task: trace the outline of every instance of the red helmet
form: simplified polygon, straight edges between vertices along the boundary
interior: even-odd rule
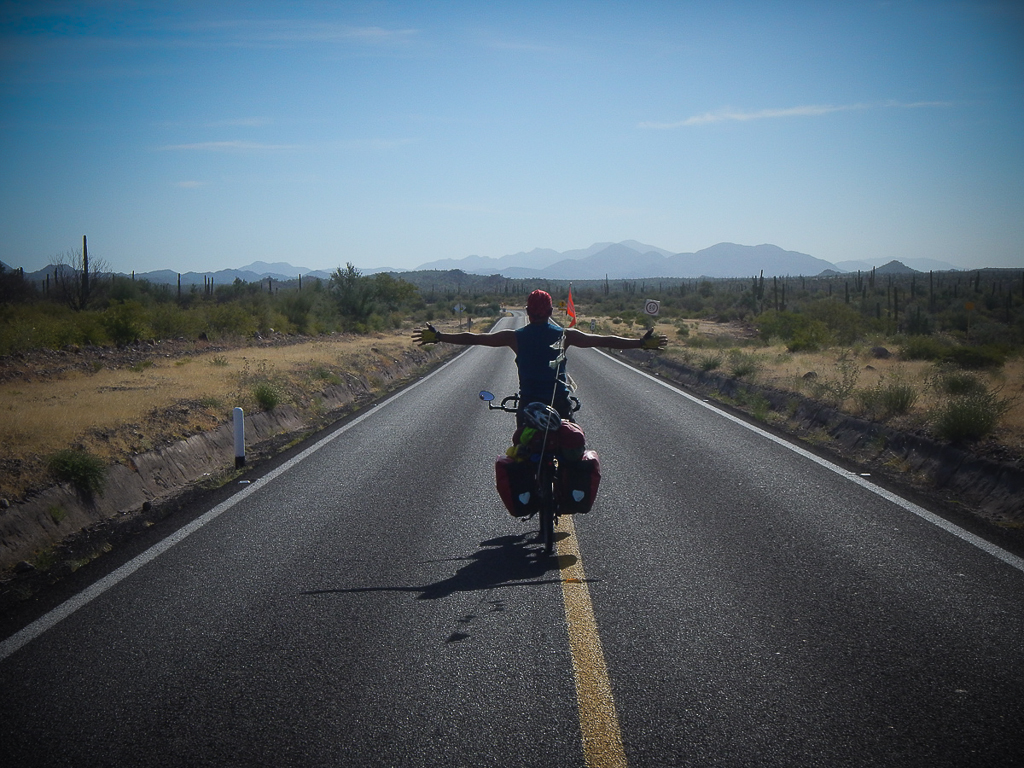
[[[527,311],[530,318],[546,318],[551,316],[553,311],[553,302],[550,294],[542,290],[535,290],[528,296]]]

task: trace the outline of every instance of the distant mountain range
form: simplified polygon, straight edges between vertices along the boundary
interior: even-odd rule
[[[741,278],[763,274],[767,277],[867,272],[874,268],[891,272],[955,271],[961,269],[949,263],[928,259],[906,259],[885,264],[881,261],[842,261],[834,264],[812,256],[767,244],[752,246],[722,243],[691,253],[677,253],[631,240],[618,243],[596,243],[588,248],[562,252],[541,248],[497,258],[474,256],[428,262],[411,271],[439,271],[460,270],[468,274],[514,278],[536,278],[556,280],[582,280],[665,278]],[[250,283],[264,280],[291,281],[300,276],[304,279],[329,279],[333,271],[313,270],[283,262],[270,263],[257,261],[243,267],[207,272],[189,272],[180,274],[181,285],[200,285],[211,279],[215,285],[229,284],[238,279]],[[176,284],[180,275],[171,269],[134,274],[153,283]],[[26,274],[26,278],[40,283],[57,268],[51,265],[42,270]],[[364,274],[383,272],[401,273],[408,270],[379,267],[359,270]]]
[[[834,264],[812,256],[767,244],[755,246],[721,243],[693,253],[676,253],[628,239],[620,243],[597,243],[586,249],[563,252],[541,249],[495,258],[474,256],[430,262],[420,266],[416,270],[445,270],[458,269],[471,274],[491,275],[498,274],[511,278],[543,278],[561,280],[635,279],[640,278],[732,278],[759,275],[763,269],[765,276],[805,275],[812,276],[828,272],[839,274],[847,272],[868,271],[884,262],[851,261]],[[960,269],[952,264],[926,259],[908,259],[896,263],[906,271],[943,271]]]

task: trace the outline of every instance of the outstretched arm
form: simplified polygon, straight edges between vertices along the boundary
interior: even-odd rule
[[[515,351],[517,346],[515,332],[511,330],[506,330],[477,334],[468,332],[448,333],[438,331],[429,325],[423,329],[416,329],[413,333],[413,341],[421,346],[427,344],[440,342],[461,345],[477,345],[493,347],[508,347]]]
[[[566,340],[570,346],[589,348],[595,347],[617,349],[664,349],[667,345],[667,336],[660,334],[654,337],[652,328],[643,337],[631,338],[612,335],[592,334],[575,329],[567,329],[566,334]]]

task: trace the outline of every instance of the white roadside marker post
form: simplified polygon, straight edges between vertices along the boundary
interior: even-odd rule
[[[235,468],[238,469],[245,465],[244,417],[244,413],[242,407],[235,407],[233,411],[234,435],[235,457]]]

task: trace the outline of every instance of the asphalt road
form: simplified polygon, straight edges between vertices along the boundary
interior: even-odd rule
[[[507,350],[474,348],[398,396],[366,412],[126,565],[63,608],[0,645],[0,758],[4,765],[543,766],[628,765],[635,766],[1021,766],[1024,746],[1024,561],[939,527],[914,507],[875,492],[864,480],[788,447],[590,349],[569,352],[584,407],[578,418],[602,458],[603,484],[594,511],[563,528],[559,559],[538,559],[532,525],[508,517],[493,488],[492,461],[506,446],[513,418],[486,410],[476,392],[512,393],[515,367]],[[609,689],[595,704],[590,679],[607,679]],[[612,713],[594,726],[597,709]]]

